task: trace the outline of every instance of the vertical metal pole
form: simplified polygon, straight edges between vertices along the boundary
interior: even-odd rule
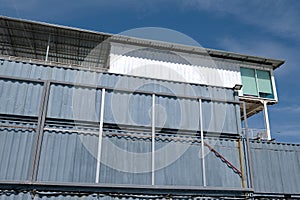
[[[155,185],[155,94],[152,94],[152,161],[151,165],[152,173],[151,181],[152,185]]]
[[[263,101],[264,115],[265,126],[266,130],[267,138],[269,140],[271,140],[271,136],[270,129],[269,119],[267,105],[267,101]]]
[[[243,156],[243,152],[241,144],[241,139],[238,139],[238,143],[239,157],[240,166],[241,176],[242,186],[244,189],[246,184],[245,183],[244,173],[245,175],[244,167]]]
[[[48,59],[49,52],[51,39],[51,34],[49,34],[48,38],[48,42],[46,52],[45,62],[46,61],[47,63]]]
[[[254,189],[253,179],[252,168],[251,154],[250,149],[250,145],[248,131],[249,130],[248,127],[247,117],[246,108],[246,104],[247,103],[243,102],[243,110],[244,122],[246,138],[247,154],[248,167],[249,171],[249,176],[248,176],[250,180],[249,179],[250,184],[250,188]]]
[[[243,135],[243,133],[241,125],[241,117],[240,108],[240,104],[233,104],[234,106],[236,121],[236,127],[237,127],[236,129],[239,135]]]
[[[102,88],[101,100],[101,104],[99,120],[99,128],[98,145],[97,162],[96,174],[95,183],[99,183],[100,176],[101,158],[102,145],[103,131],[104,114],[105,102],[105,88]]]
[[[199,99],[199,117],[200,127],[201,143],[201,150],[202,166],[202,171],[203,185],[204,187],[208,186],[206,184],[206,173],[205,160],[204,141],[204,137],[203,124],[203,120],[202,105],[202,101],[203,100]]]
[[[37,180],[38,170],[39,163],[42,145],[44,129],[47,111],[49,97],[50,89],[50,81],[45,81],[44,84],[43,92],[42,94],[40,107],[38,121],[36,132],[36,136],[35,143],[33,149],[33,160],[31,168],[31,179],[33,182]]]

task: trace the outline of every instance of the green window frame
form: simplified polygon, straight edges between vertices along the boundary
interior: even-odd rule
[[[240,69],[243,87],[243,92],[244,96],[252,96],[264,98],[269,98],[274,99],[274,96],[270,71],[254,69],[250,68],[243,68],[241,67]]]

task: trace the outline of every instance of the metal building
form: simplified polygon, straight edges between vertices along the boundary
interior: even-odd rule
[[[96,32],[73,28],[5,17],[0,17],[0,103],[0,183],[1,199],[63,198],[74,199],[80,198],[95,199],[258,199],[281,199],[298,198],[300,194],[300,145],[277,143],[271,140],[267,106],[278,101],[273,71],[285,62],[284,61],[201,48]],[[249,136],[247,118],[261,111],[264,111],[266,130]]]

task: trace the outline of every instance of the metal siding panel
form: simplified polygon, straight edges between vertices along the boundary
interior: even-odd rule
[[[113,133],[105,132],[106,136],[103,137],[102,150],[100,171],[100,183],[125,184],[151,185],[151,139],[148,135],[148,138],[138,138],[127,136],[118,136],[110,135]]]
[[[174,58],[170,58],[170,61],[166,61],[165,53],[161,54],[157,53],[156,59],[150,59],[147,54],[133,55],[126,55],[119,54],[116,52],[110,54],[110,67],[109,72],[116,73],[132,75],[144,77],[155,78],[166,80],[174,80],[178,81],[194,83],[199,84],[206,84],[214,86],[232,87],[236,84],[241,84],[241,81],[239,73],[239,66],[234,63],[227,63],[223,62],[221,65],[219,61],[208,60],[200,56],[196,59],[191,58],[192,55],[184,55],[187,57],[184,62],[174,62]]]
[[[66,133],[61,132],[57,131],[45,131],[44,136],[41,152],[38,175],[38,181],[63,182],[87,182],[91,183],[95,181],[96,165],[96,155],[95,151],[97,148],[98,143],[97,136],[93,135],[85,135],[73,133],[72,132]]]
[[[156,103],[155,117],[156,121],[155,124],[157,129],[166,128],[175,129],[192,130],[196,132],[200,130],[199,121],[199,104],[197,100],[193,100],[176,98],[165,97],[161,96],[156,96]]]
[[[0,108],[0,113],[5,114],[12,114],[32,116],[38,116],[40,102],[41,100],[42,84],[24,82],[20,81],[0,80],[0,103],[1,101]]]
[[[207,132],[218,133],[237,134],[238,132],[237,115],[233,104],[216,102],[213,102],[204,100],[203,102],[202,100],[203,114],[203,130]]]
[[[28,78],[32,78],[44,80],[49,80],[49,79],[61,81],[65,81],[76,82],[86,84],[97,84],[109,87],[122,88],[130,89],[134,90],[138,88],[147,88],[147,91],[154,92],[165,92],[171,94],[179,95],[200,96],[207,97],[205,98],[216,97],[222,99],[233,100],[233,91],[230,89],[225,89],[208,86],[191,84],[185,83],[181,83],[172,81],[158,80],[154,80],[149,78],[137,77],[126,76],[118,74],[96,73],[97,72],[86,71],[75,69],[71,69],[32,64],[11,61],[3,60],[3,65],[0,65],[0,75],[12,76]],[[18,73],[25,69],[29,70],[25,73]]]
[[[224,120],[223,131],[221,132],[236,134],[238,133],[238,118],[236,114],[235,105],[236,104],[231,104],[227,103],[229,104],[224,104],[225,108],[224,107],[225,112],[225,116]]]
[[[32,196],[30,192],[25,192],[9,191],[0,191],[0,200],[32,200]]]
[[[193,143],[185,141],[184,142],[184,138],[172,137],[170,135],[170,138],[165,140],[161,139],[156,139],[155,148],[156,152],[155,153],[155,184],[158,185],[186,186],[203,186],[202,175],[201,155],[200,146],[201,143]],[[177,139],[182,140],[180,141],[175,141]]]
[[[82,145],[78,141],[78,136],[74,133],[64,133],[60,132],[46,131],[43,143],[39,172],[39,180],[60,181],[72,181],[93,182],[92,173],[94,169],[93,163],[95,158],[88,154]],[[223,93],[231,92],[231,90],[205,86],[198,86],[164,81],[154,80],[143,78],[129,77],[111,74],[97,74],[102,77],[100,79],[101,84],[105,84],[110,87],[116,87],[120,88],[129,87],[129,89],[134,89],[138,86],[144,89],[145,88],[150,91],[163,91],[171,94],[186,95],[184,94],[193,95],[194,91],[199,95],[204,95],[208,97],[214,96],[220,98],[224,98]],[[73,113],[68,113],[72,107],[72,92],[73,88],[71,86],[65,87],[54,85],[51,89],[48,117],[71,118]],[[142,95],[132,94],[133,102],[139,102],[138,108],[129,109],[134,113],[132,115],[139,125],[146,125],[151,121],[149,117],[149,112],[140,112],[151,107],[151,100],[147,98],[143,99],[148,95]],[[71,70],[67,70],[60,68],[53,68],[28,64],[35,70],[35,75],[39,76],[43,74],[42,78],[51,76],[48,74],[52,72],[52,77],[58,80],[70,79],[79,71],[73,70],[71,76]],[[184,127],[193,127],[197,131],[198,124],[197,119],[199,118],[198,114],[197,101],[184,100],[180,100],[180,103],[183,104],[183,112],[188,114],[192,120],[188,120]],[[176,128],[177,124],[178,116],[179,111],[175,109],[177,101],[164,103],[168,109],[169,116],[172,116],[170,128]],[[117,176],[120,172],[113,171],[109,173],[114,174],[116,180],[111,180],[109,176],[105,181],[113,181],[134,183],[140,181],[139,179],[130,174],[124,174]],[[126,115],[127,110],[123,110],[121,109],[116,109],[121,117],[125,120],[124,123],[131,124]],[[147,143],[144,148],[141,143],[136,147],[128,141],[129,146],[125,148],[132,148],[147,149],[151,147],[150,143]],[[81,116],[86,120],[95,120],[95,118],[89,118],[91,112],[86,112],[92,109],[86,109]],[[89,171],[86,179],[80,176],[80,170]],[[89,136],[87,140],[96,145],[94,149],[97,149],[96,140],[92,141],[95,136]],[[141,174],[142,180],[144,177],[148,184],[148,174]],[[121,108],[124,101],[118,101],[117,108]],[[109,93],[108,95],[106,109],[109,108]],[[191,155],[196,155],[196,150],[191,150]],[[210,112],[205,112],[204,116],[210,116]],[[97,93],[97,103],[101,95]],[[83,163],[85,162],[90,163],[90,167]],[[79,156],[73,157],[77,151]],[[81,72],[89,74],[96,74],[89,72]],[[124,83],[118,86],[117,82]],[[97,118],[99,112],[97,106]],[[69,174],[64,172],[71,170]],[[119,143],[125,142],[120,139]],[[124,79],[124,81],[119,82],[120,79]],[[184,120],[188,116],[183,116]],[[27,73],[23,76],[29,76]],[[85,78],[81,81],[87,81]],[[83,104],[81,108],[85,109]],[[18,63],[19,66],[24,64]],[[221,113],[213,113],[216,115]],[[70,163],[74,163],[72,167]]]
[[[159,97],[156,97],[155,121],[155,125],[158,129],[165,128],[169,128],[180,129],[181,118],[182,116],[181,110],[181,106],[179,100],[175,98],[162,97],[158,96]]]
[[[207,185],[212,187],[237,188],[242,188],[242,182],[240,176],[236,173],[224,162],[212,152],[207,149],[206,148],[206,152],[208,152],[205,157],[206,163],[207,181]],[[238,154],[237,141],[233,140],[226,140],[221,139],[217,140],[206,140],[207,144],[208,143],[218,152],[237,168],[240,169],[239,156]]]
[[[53,84],[50,89],[49,103],[47,113],[47,117],[65,119],[79,120],[92,121],[99,121],[101,90],[78,87]]]
[[[10,128],[6,128],[0,127],[0,161],[1,159],[0,166],[0,180],[28,180],[31,161],[32,148],[35,136],[35,132],[31,130]],[[35,124],[24,123],[22,124],[16,122],[8,121],[1,121],[1,125],[20,126],[20,125],[29,127],[36,128]]]
[[[278,143],[265,143],[251,142],[251,148],[253,169],[255,185],[255,192],[290,193],[295,194],[300,193],[299,184],[299,174],[300,168],[299,161],[295,156],[299,152],[300,146],[291,147],[290,145]]]
[[[151,126],[151,116],[152,96],[150,95],[126,93],[108,91],[106,94],[105,101],[104,118],[104,122],[109,123],[113,123],[121,125],[123,124],[127,125],[140,126]]]

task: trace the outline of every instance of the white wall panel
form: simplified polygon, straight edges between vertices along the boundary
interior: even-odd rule
[[[210,57],[207,58],[203,56],[179,53],[169,51],[157,50],[129,45],[113,44],[111,49],[110,60],[110,67],[109,72],[139,76],[153,78],[193,83],[232,88],[235,84],[241,84],[239,65],[235,63],[217,61],[213,61]]]

